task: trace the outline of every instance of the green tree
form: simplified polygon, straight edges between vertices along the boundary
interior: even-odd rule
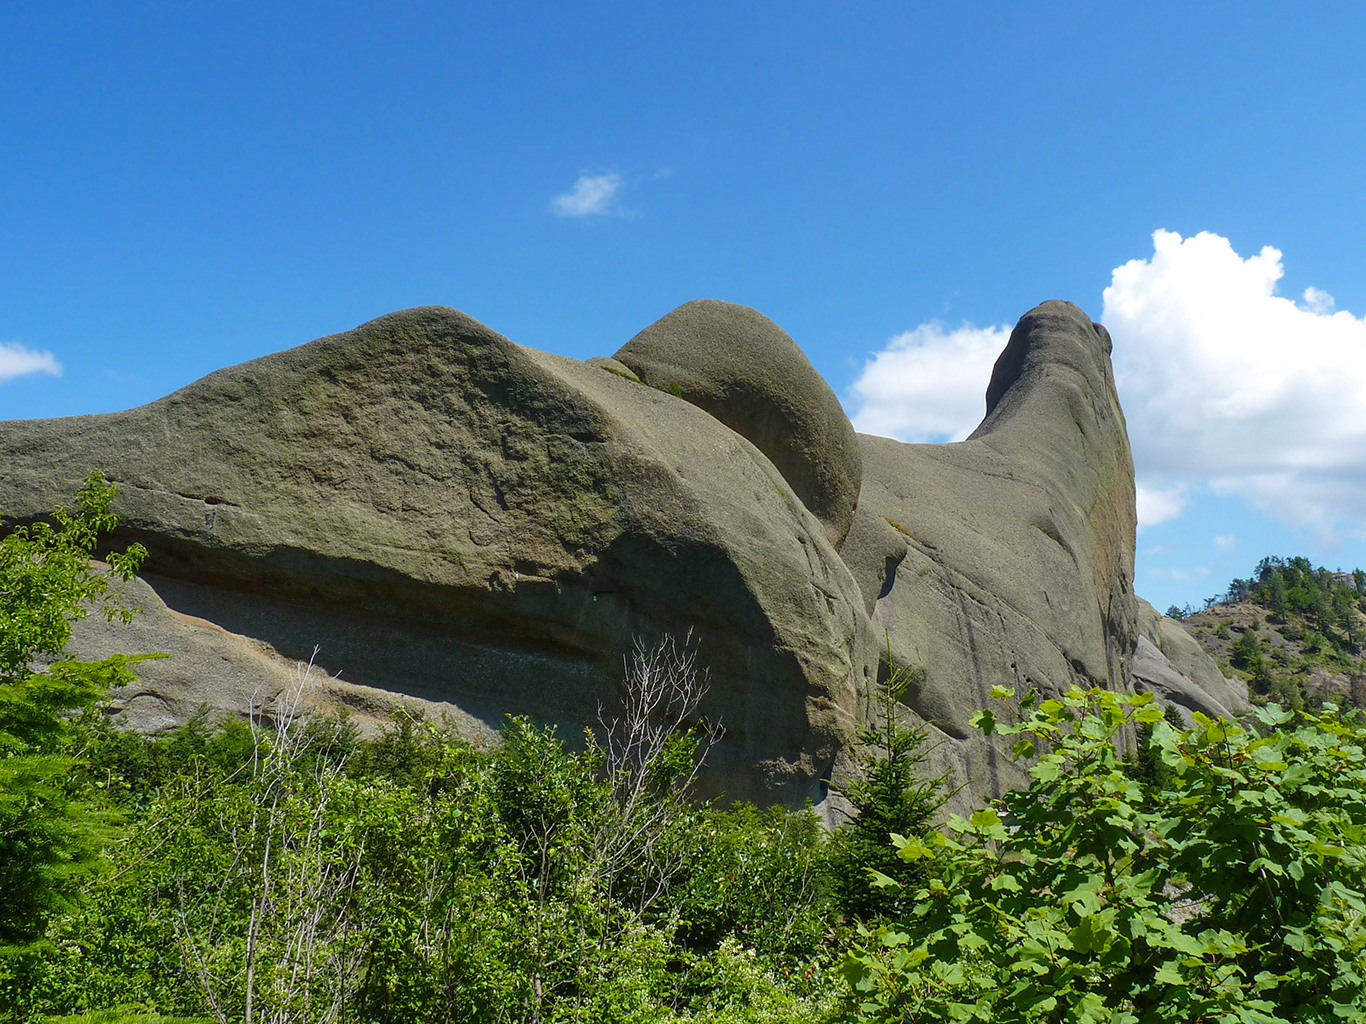
[[[919,672],[895,663],[888,649],[888,677],[878,685],[875,723],[858,731],[858,741],[864,753],[860,762],[861,776],[847,785],[843,792],[858,814],[841,827],[831,839],[831,865],[838,905],[847,914],[866,919],[901,909],[898,893],[873,883],[874,872],[907,883],[920,876],[920,867],[900,859],[889,844],[891,835],[922,836],[930,827],[936,813],[945,803],[947,774],[924,778],[926,729],[909,725],[902,702],[909,688],[919,681]]]
[[[95,706],[112,686],[132,681],[131,656],[116,656],[95,662],[57,660],[38,670],[36,662],[60,658],[70,636],[72,623],[86,616],[90,607],[126,622],[133,614],[109,588],[109,576],[129,580],[147,553],[138,544],[106,556],[107,572],[90,563],[99,536],[118,522],[109,505],[116,491],[97,471],[78,490],[76,508],[55,508],[50,520],[14,528],[0,540],[0,951],[13,952],[40,938],[52,914],[68,902],[82,875],[96,861],[109,816],[82,791],[72,771],[80,763],[82,731],[72,714]]]
[[[1233,644],[1230,651],[1230,662],[1235,667],[1254,674],[1262,670],[1264,658],[1261,640],[1254,631],[1245,628],[1239,638]]]
[[[1341,630],[1349,645],[1356,646],[1360,641],[1360,622],[1354,592],[1344,586],[1334,587],[1332,598],[1332,609],[1335,623]]]
[[[1268,573],[1265,583],[1268,606],[1277,618],[1284,620],[1289,610],[1287,595],[1288,591],[1284,577],[1279,570],[1273,569]]]
[[[1334,611],[1333,596],[1328,586],[1319,586],[1314,588],[1311,594],[1311,602],[1312,612],[1321,632],[1326,635],[1330,634],[1338,619]]]

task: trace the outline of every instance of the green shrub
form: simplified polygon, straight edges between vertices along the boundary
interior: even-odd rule
[[[108,1010],[94,1011],[71,1016],[49,1017],[43,1018],[43,1024],[210,1024],[205,1018],[170,1017],[154,1013],[147,1013],[142,1008],[134,1006],[125,1006]]]
[[[38,660],[61,658],[74,622],[86,616],[91,606],[126,621],[132,614],[109,590],[109,575],[128,580],[146,553],[137,545],[107,555],[108,573],[97,570],[90,562],[98,537],[118,523],[108,506],[116,491],[94,472],[79,491],[76,509],[55,508],[49,521],[16,527],[0,540],[0,1000],[19,983],[5,977],[24,949],[40,939],[53,915],[70,906],[86,875],[97,866],[101,845],[110,837],[111,816],[97,795],[82,785],[77,769],[85,754],[85,731],[72,715],[94,707],[112,687],[132,680],[133,657],[116,656],[97,662],[57,660],[36,671]]]
[[[510,718],[500,747],[482,753],[439,724],[400,718],[377,740],[358,740],[347,726],[305,720],[278,708],[253,723],[196,721],[157,738],[142,738],[103,727],[93,730],[87,773],[108,783],[128,817],[127,836],[110,848],[111,870],[53,923],[24,992],[22,1012],[32,1016],[134,1004],[152,1013],[236,1021],[250,1019],[328,1020],[334,1011],[365,1022],[497,1020],[822,1020],[835,1004],[824,835],[811,813],[693,805],[684,799],[705,739],[686,728],[688,700],[661,723],[640,715],[606,727],[573,751],[549,728]]]
[[[1366,1019],[1366,724],[1357,712],[1341,715],[1330,704],[1295,730],[1283,728],[1293,716],[1273,705],[1259,711],[1264,735],[1196,714],[1194,729],[1172,729],[1149,696],[1073,690],[1059,700],[1023,699],[1021,723],[1001,726],[989,711],[978,716],[983,731],[1018,735],[1016,756],[1039,760],[1029,769],[1031,784],[925,842],[897,838],[900,856],[928,865],[929,882],[915,894],[915,908],[902,922],[864,931],[864,942],[845,962],[859,1014],[871,1020],[1187,1022],[1200,1020],[1277,1022]],[[1119,735],[1139,723],[1153,726],[1151,742],[1174,774],[1166,786],[1146,786],[1123,770],[1115,750]]]
[[[1233,644],[1230,653],[1230,661],[1235,667],[1254,674],[1262,667],[1263,659],[1263,645],[1259,637],[1251,629],[1245,629]]]
[[[677,1005],[677,1017],[701,1024],[819,1024],[845,1020],[837,975],[822,963],[814,962],[795,968],[778,967],[736,936],[729,936],[709,955],[690,961],[689,976],[695,996]]]
[[[699,810],[677,836],[685,852],[685,865],[668,897],[668,914],[673,920],[677,942],[686,950],[705,955],[719,950],[727,941],[738,938],[744,947],[788,967],[818,955],[829,925],[832,906],[825,834],[814,814],[775,807],[763,810],[744,803],[724,810],[709,808]]]
[[[1175,775],[1174,769],[1162,760],[1160,749],[1152,743],[1154,723],[1138,723],[1136,731],[1137,741],[1136,749],[1125,765],[1125,771],[1145,786],[1161,787],[1170,783]],[[1177,729],[1184,728],[1185,720],[1175,705],[1168,705],[1163,708],[1163,721]]]

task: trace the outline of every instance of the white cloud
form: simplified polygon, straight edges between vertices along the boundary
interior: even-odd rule
[[[1181,516],[1193,488],[1240,496],[1264,512],[1290,523],[1366,537],[1366,319],[1336,308],[1332,294],[1311,285],[1295,300],[1275,294],[1283,272],[1281,252],[1269,246],[1244,259],[1224,237],[1206,231],[1188,238],[1161,229],[1153,234],[1154,254],[1117,267],[1103,295],[1102,319],[1114,339],[1115,372],[1136,462],[1139,525],[1149,526]],[[985,411],[984,394],[994,361],[1008,340],[1008,328],[927,323],[895,337],[868,359],[850,391],[852,418],[857,429],[909,441],[960,440],[973,430]]]
[[[1177,517],[1183,512],[1187,502],[1183,487],[1179,485],[1166,489],[1151,488],[1140,482],[1136,486],[1136,498],[1138,525],[1140,530],[1146,526],[1154,526],[1160,523]]]
[[[559,215],[569,217],[582,217],[612,213],[612,204],[623,183],[620,175],[615,172],[597,175],[582,174],[569,191],[555,197],[551,208]]]
[[[995,361],[1009,339],[1010,328],[1004,326],[979,328],[967,323],[952,329],[933,321],[896,336],[869,359],[851,389],[856,408],[851,418],[858,431],[914,442],[963,440],[979,423],[985,414],[985,393]]]
[[[1192,569],[1157,567],[1147,569],[1146,574],[1151,577],[1162,577],[1181,582],[1186,582],[1196,579],[1201,579],[1210,576],[1209,567],[1202,566]]]
[[[1223,551],[1232,551],[1236,546],[1236,539],[1234,535],[1230,534],[1216,535],[1213,539],[1216,547]]]
[[[0,382],[22,375],[39,372],[60,376],[63,370],[61,365],[50,352],[31,350],[17,343],[0,342]]]
[[[1324,315],[1329,313],[1335,305],[1334,296],[1324,291],[1311,286],[1306,288],[1303,294],[1303,304],[1305,309],[1317,315]]]
[[[1269,246],[1243,259],[1225,238],[1206,232],[1184,239],[1174,232],[1156,231],[1152,258],[1132,261],[1116,269],[1104,294],[1103,320],[1113,337],[1116,374],[1138,472],[1150,490],[1208,483],[1216,492],[1237,494],[1278,519],[1326,530],[1366,522],[1366,320],[1333,309],[1332,297],[1318,288],[1305,289],[1302,305],[1274,293],[1283,272],[1281,252]]]

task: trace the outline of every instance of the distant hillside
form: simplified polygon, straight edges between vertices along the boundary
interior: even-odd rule
[[[1249,579],[1233,579],[1227,593],[1211,600],[1201,612],[1170,607],[1168,617],[1178,618],[1226,674],[1247,680],[1250,697],[1259,702],[1271,700],[1297,709],[1331,700],[1366,707],[1366,654],[1362,646],[1366,636],[1366,571],[1336,572],[1314,566],[1307,558],[1263,558]]]

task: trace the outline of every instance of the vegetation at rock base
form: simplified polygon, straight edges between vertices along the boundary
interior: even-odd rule
[[[123,834],[108,846],[106,872],[88,886],[81,904],[52,921],[42,947],[6,961],[0,999],[20,1019],[120,1005],[215,1021],[644,1020],[821,1020],[834,1013],[841,995],[828,944],[831,915],[820,827],[809,813],[696,807],[679,798],[673,783],[693,768],[692,740],[672,735],[663,759],[647,766],[643,789],[609,768],[613,754],[603,740],[575,753],[550,729],[512,718],[499,748],[481,752],[434,723],[403,722],[377,740],[360,740],[345,723],[307,718],[287,706],[253,724],[196,722],[153,740],[87,722],[92,738],[80,775],[123,812]]]
[[[107,576],[89,564],[97,536],[115,523],[108,507],[115,490],[94,472],[79,491],[75,509],[56,508],[51,521],[16,527],[0,540],[0,958],[15,956],[41,937],[50,918],[68,905],[84,874],[93,870],[110,820],[107,809],[73,783],[71,776],[83,753],[83,734],[70,722],[69,713],[93,707],[112,686],[131,680],[130,657],[113,657],[97,662],[58,660],[34,672],[35,658],[59,659],[70,636],[72,622],[84,616],[92,603],[111,618],[132,614],[109,592]],[[107,556],[108,572],[127,580],[146,553],[136,545]]]
[[[512,717],[496,750],[478,750],[440,723],[403,720],[377,738],[363,740],[347,722],[307,714],[308,666],[301,666],[299,685],[245,721],[199,718],[161,737],[119,731],[96,708],[108,687],[131,680],[132,657],[87,664],[62,660],[35,671],[34,660],[59,656],[74,621],[93,600],[117,616],[131,613],[106,597],[106,576],[89,560],[98,532],[112,528],[111,488],[92,476],[75,511],[57,510],[53,523],[12,530],[0,550],[5,668],[1,698],[5,780],[0,875],[5,947],[0,952],[0,1019],[284,1021],[822,1020],[837,1013],[841,997],[830,937],[837,924],[822,830],[811,813],[698,805],[686,798],[707,740],[690,726],[703,690],[685,644],[639,651],[622,715],[571,748],[552,729]],[[109,571],[127,577],[142,555],[134,549],[108,557]]]
[[[1249,578],[1232,580],[1226,593],[1210,598],[1203,610],[1176,609],[1185,626],[1226,673],[1244,679],[1254,700],[1275,701],[1294,710],[1326,700],[1366,707],[1366,662],[1361,645],[1366,634],[1366,571],[1333,572],[1302,557],[1263,557]]]
[[[913,894],[913,911],[894,922],[868,928],[843,965],[865,1019],[878,1021],[1105,1022],[1112,1024],[1207,1021],[1255,1023],[1366,1020],[1366,719],[1329,705],[1292,728],[1293,714],[1272,704],[1258,711],[1258,731],[1196,715],[1193,729],[1174,730],[1149,696],[1073,689],[1060,700],[1023,696],[1013,723],[983,711],[977,719],[983,733],[1015,737],[1015,756],[1033,760],[1030,785],[927,838],[895,837],[901,858],[925,864],[926,883]],[[1138,780],[1116,754],[1120,732],[1140,724],[1152,726],[1152,741],[1172,773],[1158,785]]]
[[[0,611],[6,655],[0,687],[0,911],[0,1020],[141,1024],[244,1021],[920,1021],[1289,1022],[1366,1020],[1366,722],[1357,710],[1260,708],[1255,726],[1196,719],[1186,730],[1148,696],[1074,690],[1055,700],[995,690],[1008,709],[980,713],[976,726],[1029,765],[1030,787],[933,829],[944,780],[924,778],[924,737],[900,703],[915,674],[893,665],[865,743],[864,778],[845,790],[860,815],[828,837],[810,812],[694,803],[688,793],[710,738],[692,725],[703,688],[686,643],[639,650],[621,714],[571,747],[553,729],[511,717],[496,749],[476,749],[443,724],[403,717],[376,737],[306,711],[311,667],[300,665],[298,684],[245,721],[196,719],[159,737],[122,732],[98,711],[103,692],[132,676],[134,657],[87,664],[59,659],[72,622],[90,604],[126,616],[107,596],[107,573],[130,575],[142,553],[109,555],[107,570],[89,561],[97,533],[112,526],[109,486],[93,476],[71,510],[0,540]],[[1137,733],[1143,755],[1128,763],[1119,754]]]
[[[947,797],[948,775],[929,776],[927,770],[926,729],[908,725],[902,699],[921,674],[894,662],[888,650],[889,673],[878,689],[875,724],[859,730],[857,738],[863,751],[860,776],[851,781],[843,792],[856,814],[830,837],[830,872],[841,909],[857,918],[868,920],[905,911],[904,895],[923,875],[923,864],[902,859],[888,840],[892,834],[921,835],[929,831]],[[875,884],[875,879],[889,877],[900,883],[893,887]]]

